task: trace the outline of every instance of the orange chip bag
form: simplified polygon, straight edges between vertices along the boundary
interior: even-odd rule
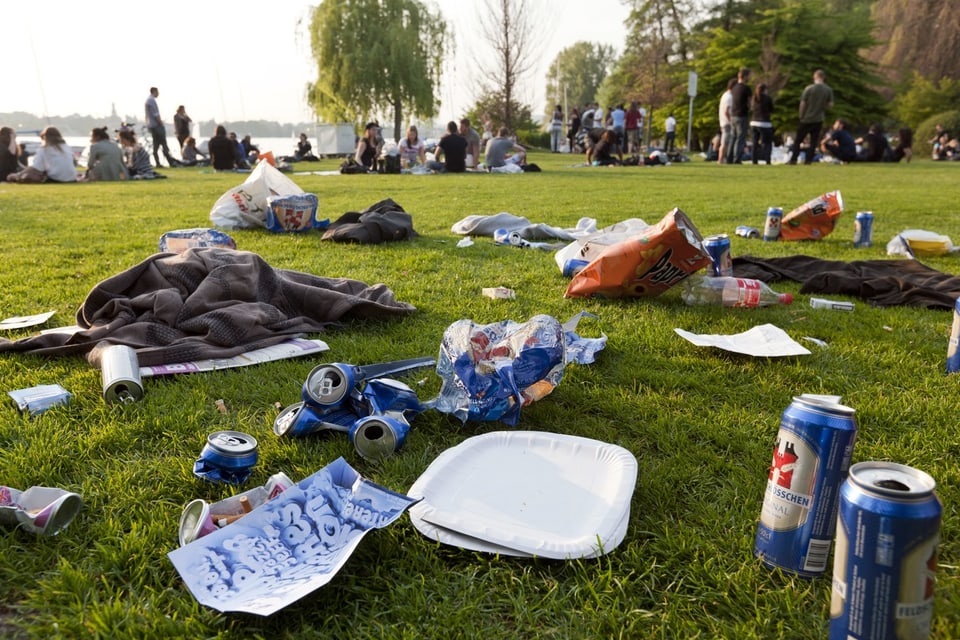
[[[691,274],[710,264],[711,259],[703,247],[701,235],[685,213],[676,207],[658,223],[649,227],[632,237],[610,246],[573,277],[565,293],[565,297],[587,297],[592,296],[609,298],[655,296],[662,293]]]
[[[780,239],[785,241],[804,240],[818,240],[830,234],[834,229],[837,221],[843,209],[843,201],[839,191],[832,191],[811,200],[795,209],[783,217],[781,224],[781,232]]]

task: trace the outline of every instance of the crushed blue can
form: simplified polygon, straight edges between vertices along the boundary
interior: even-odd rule
[[[567,259],[564,263],[562,270],[562,275],[566,277],[572,278],[585,268],[589,263],[589,261],[580,259]]]
[[[741,237],[751,239],[756,239],[761,237],[761,231],[755,227],[748,226],[744,225],[739,225],[741,226],[736,227],[735,234]]]
[[[258,460],[257,441],[253,436],[238,431],[218,431],[209,435],[207,441],[194,465],[194,474],[198,477],[213,482],[221,482],[231,484],[242,484],[249,478],[252,468]]]
[[[308,374],[301,391],[302,401],[317,407],[337,407],[348,403],[351,397],[358,397],[359,385],[371,379],[423,367],[435,365],[435,358],[425,357],[361,366],[343,363],[334,363],[319,365]]]

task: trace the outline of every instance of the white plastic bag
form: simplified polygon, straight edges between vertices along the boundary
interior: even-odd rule
[[[247,228],[267,225],[268,196],[295,195],[305,193],[298,185],[270,164],[264,162],[258,164],[243,183],[225,192],[215,203],[210,213],[210,219],[215,226],[228,229]]]

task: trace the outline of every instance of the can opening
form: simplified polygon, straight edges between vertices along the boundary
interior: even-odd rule
[[[384,436],[384,428],[379,424],[373,423],[375,424],[370,424],[364,427],[363,432],[363,436],[366,440],[371,441],[382,439]]]
[[[874,483],[879,488],[906,492],[910,491],[910,487],[899,481],[891,479],[885,479],[883,480],[879,480]]]

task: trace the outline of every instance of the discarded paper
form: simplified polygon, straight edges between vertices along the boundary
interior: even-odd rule
[[[27,316],[17,316],[8,318],[0,321],[0,329],[5,330],[11,330],[30,327],[45,323],[48,319],[54,315],[55,311],[50,311],[44,313]]]
[[[785,331],[772,324],[765,324],[753,328],[743,333],[731,335],[717,335],[695,334],[676,327],[675,333],[697,346],[710,346],[736,353],[759,357],[773,357],[803,355],[809,355],[811,352],[788,336]]]

